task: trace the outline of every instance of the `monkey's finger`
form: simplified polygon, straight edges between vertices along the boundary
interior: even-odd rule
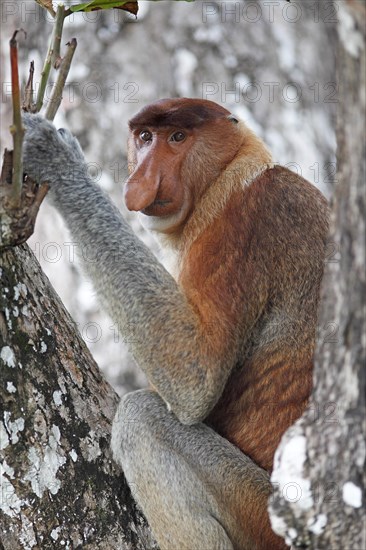
[[[66,143],[71,144],[76,139],[71,133],[70,131],[64,128],[60,128],[57,130],[59,137],[61,137]]]

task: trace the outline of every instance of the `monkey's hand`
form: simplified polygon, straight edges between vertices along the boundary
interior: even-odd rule
[[[27,174],[34,180],[39,183],[47,182],[50,186],[52,191],[53,186],[61,184],[66,181],[70,183],[82,174],[86,175],[87,169],[83,154],[78,140],[67,130],[63,129],[57,130],[53,124],[39,115],[24,113],[22,117],[25,133],[23,145],[23,170]]]

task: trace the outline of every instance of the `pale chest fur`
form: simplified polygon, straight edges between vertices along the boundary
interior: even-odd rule
[[[170,248],[163,248],[160,253],[160,260],[162,264],[165,268],[172,276],[177,282],[178,280],[181,269],[178,252]]]

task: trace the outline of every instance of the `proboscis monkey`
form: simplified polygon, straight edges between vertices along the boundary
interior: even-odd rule
[[[59,130],[39,116],[25,115],[24,167],[29,176],[50,183],[50,199],[66,220],[74,241],[93,248],[100,261],[84,263],[84,268],[122,333],[128,327],[131,351],[151,383],[151,387],[122,397],[112,428],[112,448],[115,460],[120,464],[162,550],[274,550],[286,548],[284,541],[272,532],[266,506],[271,492],[269,477],[276,448],[284,431],[303,413],[312,387],[312,368],[320,283],[322,278],[329,210],[322,194],[306,180],[283,167],[274,165],[265,144],[243,123],[224,108],[212,102],[198,99],[164,99],[142,109],[130,122],[128,153],[131,172],[124,191],[127,208],[138,211],[144,225],[158,236],[170,259],[170,272],[161,265],[134,233],[99,187],[90,180],[78,141],[66,130]]]

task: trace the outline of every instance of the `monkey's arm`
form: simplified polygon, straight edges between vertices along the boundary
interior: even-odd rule
[[[92,281],[101,299],[122,333],[128,333],[131,351],[153,385],[183,423],[191,424],[204,419],[218,400],[229,375],[233,359],[223,342],[218,346],[211,345],[204,332],[196,310],[170,275],[147,248],[135,235],[107,196],[88,177],[85,162],[78,142],[65,129],[57,132],[54,126],[38,116],[26,115],[24,119],[26,130],[24,145],[24,170],[38,181],[47,181],[50,185],[50,198],[64,218],[70,230],[85,271]]]

